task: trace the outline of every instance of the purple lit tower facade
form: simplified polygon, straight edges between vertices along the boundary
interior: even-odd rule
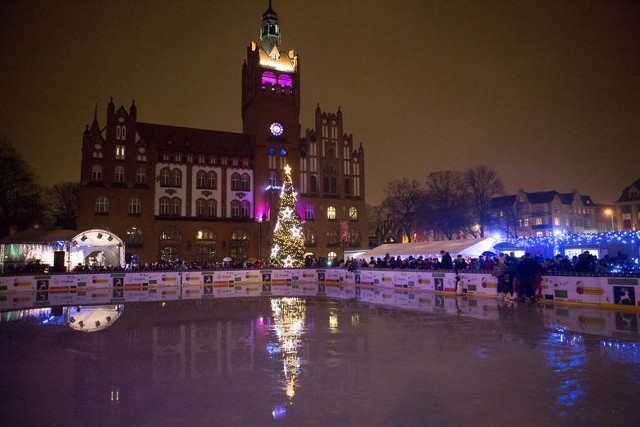
[[[79,229],[103,228],[117,234],[126,244],[126,258],[132,262],[154,262],[160,259],[202,262],[215,262],[229,256],[237,261],[268,258],[284,165],[292,166],[293,185],[298,193],[298,211],[303,222],[307,251],[317,258],[342,258],[345,250],[366,247],[368,239],[365,205],[364,152],[361,144],[354,148],[353,136],[344,132],[342,112],[328,113],[316,107],[314,127],[301,136],[300,113],[300,60],[296,51],[282,49],[280,23],[271,3],[262,16],[259,42],[252,42],[247,48],[247,58],[242,67],[242,133],[190,128],[140,122],[136,105],[116,107],[112,99],[108,104],[106,122],[102,127],[99,123],[97,109],[91,126],[87,126],[83,137]]]

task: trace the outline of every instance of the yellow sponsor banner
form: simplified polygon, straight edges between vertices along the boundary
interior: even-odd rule
[[[260,278],[260,275],[258,274],[247,274],[245,277],[248,279],[255,279]]]
[[[93,280],[92,278],[92,283],[96,284],[100,284],[109,283],[109,279],[107,278],[101,278],[103,279],[98,278],[94,278]]]
[[[418,283],[421,284],[431,284],[431,280],[427,278],[420,278],[419,280],[418,278]]]
[[[385,277],[383,276],[381,280],[384,282],[391,282],[392,280],[392,278],[390,277]]]
[[[202,282],[202,277],[200,276],[192,276],[188,275],[185,277],[186,281],[191,282]]]
[[[32,284],[32,282],[17,282],[17,281],[13,283],[13,286],[20,287],[31,286]]]
[[[173,276],[163,276],[162,279],[163,282],[173,282],[177,281],[177,277]]]
[[[585,295],[601,295],[605,293],[604,289],[597,287],[598,288],[586,287],[584,289],[583,287],[582,293]]]

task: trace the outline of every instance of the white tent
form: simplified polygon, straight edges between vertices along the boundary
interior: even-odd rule
[[[440,250],[448,251],[452,256],[459,255],[473,257],[479,257],[483,252],[488,251],[495,252],[493,247],[497,242],[492,238],[483,238],[481,239],[469,239],[421,242],[416,242],[401,244],[384,244],[365,252],[358,256],[359,259],[364,258],[368,260],[371,257],[377,258],[383,257],[387,254],[394,257],[400,256],[403,259],[412,256],[416,258],[420,256],[428,258],[440,257]]]

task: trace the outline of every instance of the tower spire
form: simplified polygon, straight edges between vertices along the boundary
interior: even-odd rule
[[[277,13],[272,8],[272,2],[269,0],[269,8],[263,13],[260,30],[260,44],[265,53],[274,59],[278,59],[280,55],[277,48],[279,45],[281,40],[280,27]]]

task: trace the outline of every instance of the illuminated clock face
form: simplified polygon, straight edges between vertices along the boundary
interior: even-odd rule
[[[280,123],[276,122],[275,122],[270,125],[270,131],[273,136],[280,136],[282,135],[284,130],[283,126]]]

